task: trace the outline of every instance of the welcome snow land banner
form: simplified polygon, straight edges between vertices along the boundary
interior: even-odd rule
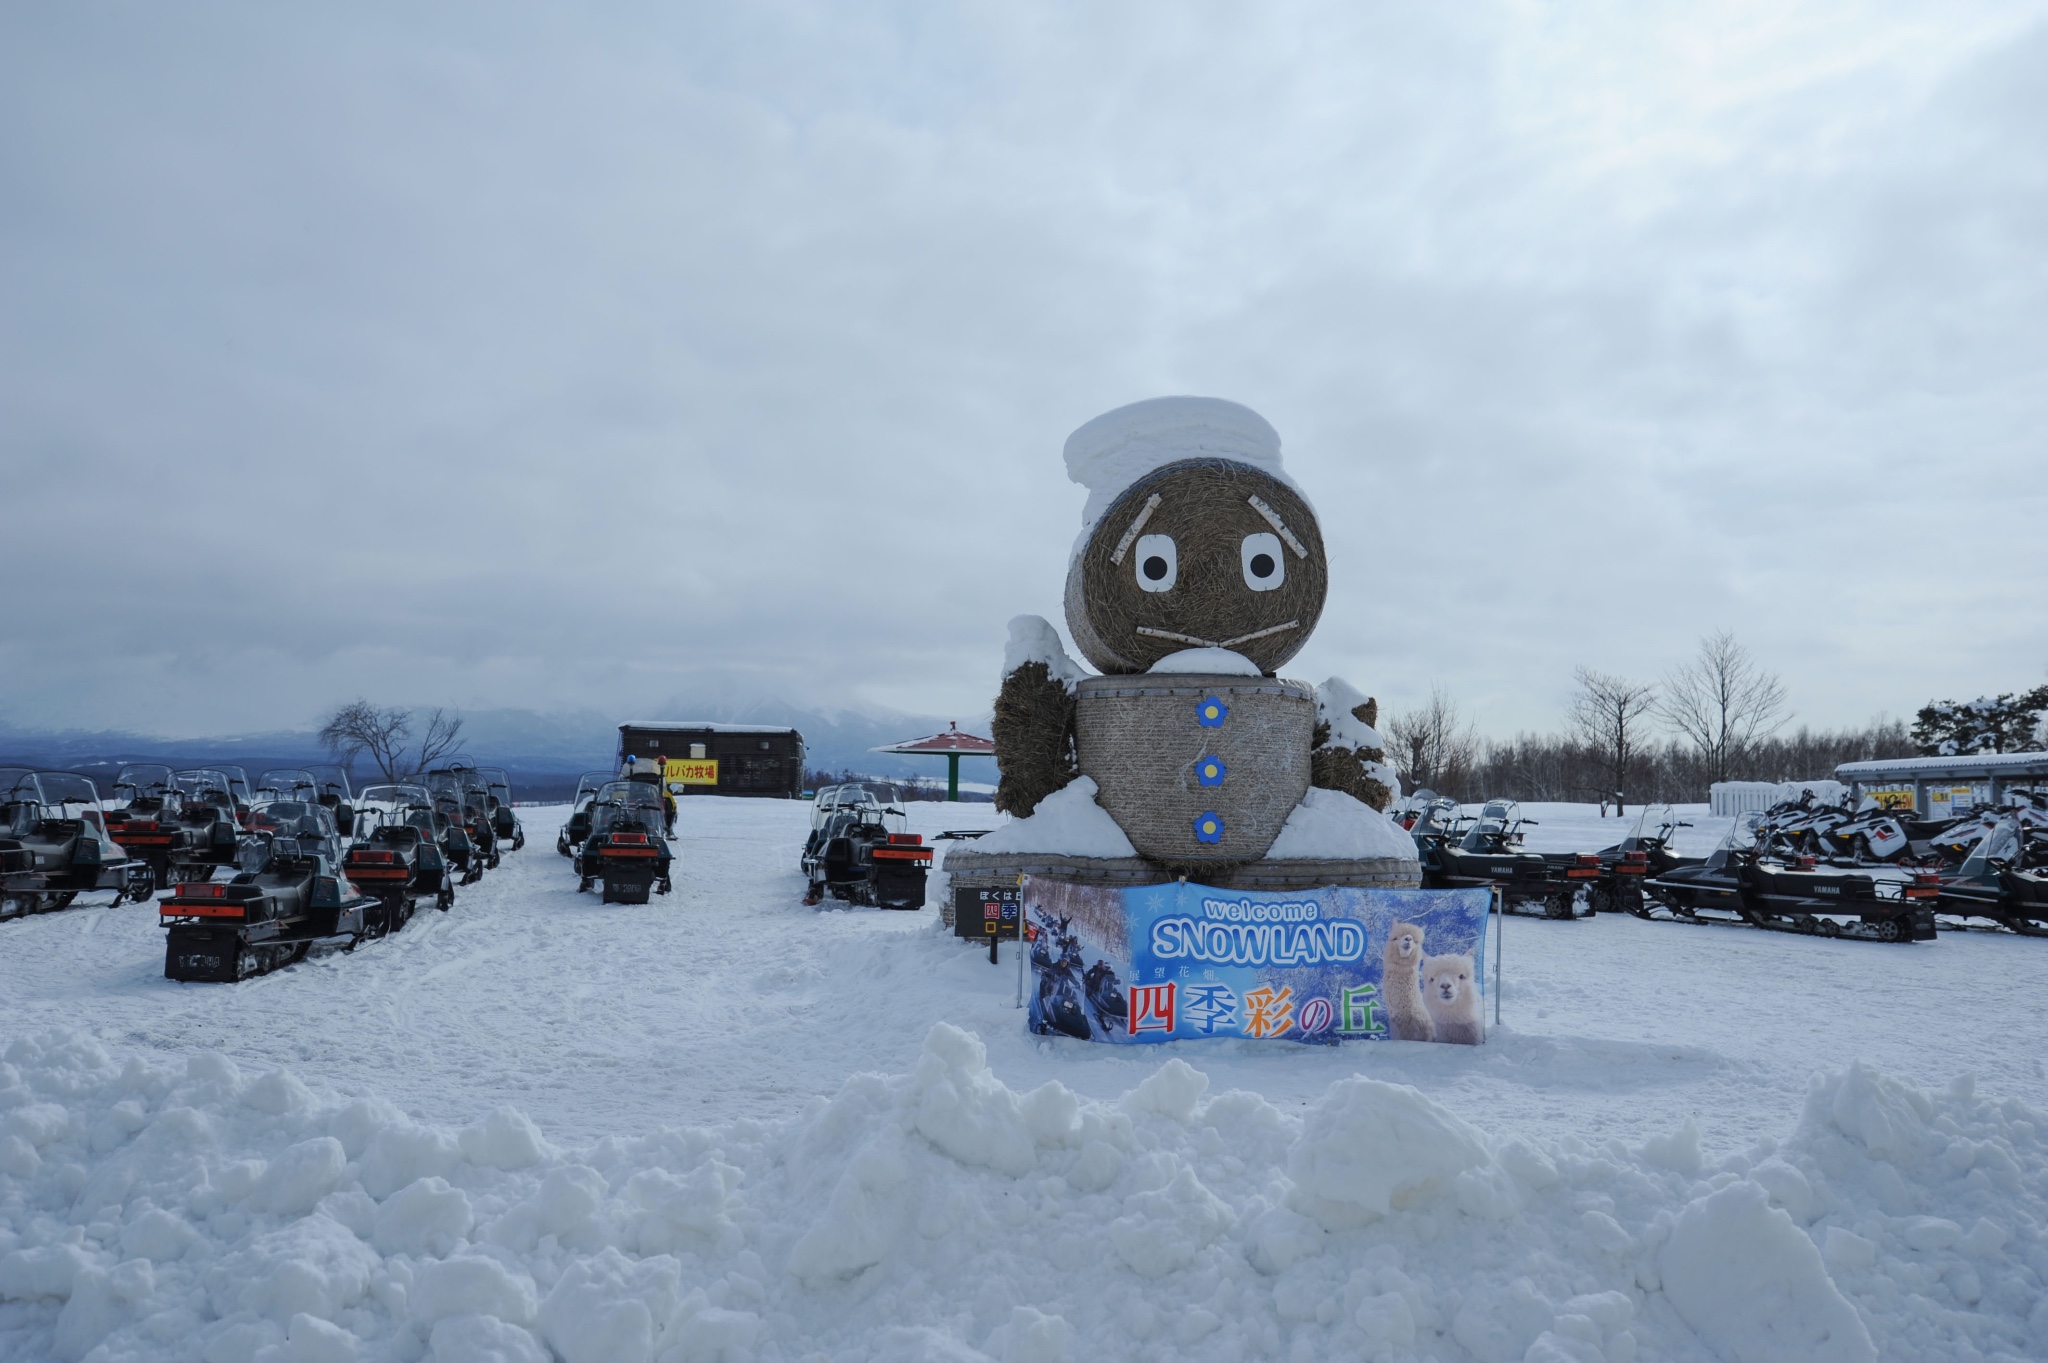
[[[1226,890],[1187,882],[1123,888],[1078,885],[1026,876],[1021,895],[1033,936],[1030,957],[1036,983],[1028,1002],[1030,1030],[1125,1045],[1218,1036],[1322,1042],[1391,1039],[1477,1044],[1484,1040],[1483,980],[1490,890],[1435,891],[1334,888],[1284,892]]]

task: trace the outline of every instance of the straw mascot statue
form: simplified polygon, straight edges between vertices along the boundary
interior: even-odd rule
[[[1036,615],[1012,620],[993,732],[1001,776],[995,803],[1017,821],[985,840],[961,866],[1006,854],[1062,854],[1061,871],[1127,883],[1185,875],[1243,888],[1299,888],[1316,883],[1409,886],[1418,883],[1412,843],[1381,815],[1399,789],[1375,729],[1376,703],[1336,678],[1314,688],[1276,675],[1307,641],[1325,606],[1329,570],[1316,513],[1282,468],[1279,436],[1256,412],[1218,399],[1175,397],[1138,403],[1097,417],[1070,436],[1064,453],[1070,477],[1091,490],[1065,587],[1065,613],[1072,641],[1100,675],[1089,675],[1067,655],[1053,626]]]

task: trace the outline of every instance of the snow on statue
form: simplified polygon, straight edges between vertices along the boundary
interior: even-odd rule
[[[1067,473],[1090,492],[1065,589],[1065,616],[1074,645],[1101,675],[1091,675],[1068,656],[1053,625],[1034,615],[1012,620],[993,726],[1001,781],[995,803],[1018,820],[952,859],[955,883],[1013,872],[1010,863],[1059,856],[1058,875],[1106,883],[1147,883],[1180,875],[1236,887],[1281,889],[1326,884],[1402,887],[1419,883],[1412,842],[1383,816],[1399,785],[1375,728],[1377,704],[1337,678],[1315,687],[1277,675],[1309,639],[1329,592],[1327,559],[1315,509],[1283,469],[1279,436],[1258,413],[1219,398],[1167,397],[1121,407],[1084,424],[1065,443]]]

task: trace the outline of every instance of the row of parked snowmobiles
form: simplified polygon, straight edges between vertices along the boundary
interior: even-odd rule
[[[72,774],[0,768],[0,918],[67,907],[85,890],[113,890],[115,903],[147,900],[160,887],[169,887],[158,908],[167,933],[165,975],[179,980],[234,980],[276,969],[328,940],[345,947],[402,929],[424,899],[448,909],[458,884],[472,883],[499,860],[502,848],[523,846],[523,829],[512,807],[510,782],[504,771],[452,764],[412,783],[373,785],[356,795],[341,768],[266,770],[253,783],[236,767],[181,770],[135,763],[116,775],[113,808],[102,805],[95,782]]]
[[[1644,900],[1631,907],[1642,916],[1698,921],[1732,917],[1778,930],[1894,941],[1929,940],[1936,934],[1936,917],[1990,923],[2029,936],[2048,935],[2048,799],[2020,791],[2005,805],[1938,822],[1909,819],[1875,806],[1854,812],[1815,801],[1809,796],[1741,817],[1716,850],[1704,860],[1679,859],[1643,881]]]
[[[1671,845],[1678,831],[1689,826],[1666,805],[1644,809],[1628,838],[1597,852],[1536,853],[1523,846],[1524,819],[1511,801],[1490,801],[1476,818],[1463,815],[1452,800],[1435,800],[1407,816],[1428,888],[1498,887],[1504,911],[1561,919],[1624,911],[1642,918],[1692,922],[1725,921],[1802,934],[1899,942],[1932,940],[1937,916],[1983,920],[2029,935],[2048,935],[2048,799],[2021,792],[2005,807],[1944,821],[1913,821],[1874,806],[1858,811],[1817,803],[1809,795],[1742,818],[1708,857],[1679,856]]]
[[[600,888],[601,902],[609,904],[649,904],[652,895],[671,893],[673,856],[669,843],[673,836],[672,802],[666,796],[660,775],[651,771],[634,773],[621,779],[608,770],[583,774],[557,843],[558,853],[571,859],[581,893]]]

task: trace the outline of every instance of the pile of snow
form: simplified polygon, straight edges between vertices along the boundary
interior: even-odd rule
[[[382,1100],[317,1092],[282,1070],[253,1076],[211,1053],[177,1061],[118,1055],[79,1035],[15,1041],[0,1064],[0,1357],[262,1363],[367,1359],[614,1363],[770,1360],[1407,1359],[1623,1363],[1642,1358],[1859,1362],[1878,1357],[2019,1359],[2047,1352],[2048,1115],[1956,1086],[1929,1094],[1860,1067],[1816,1083],[1793,1138],[1708,1163],[1690,1126],[1636,1149],[1568,1137],[1551,1146],[1484,1132],[1407,1087],[1347,1077],[1301,1112],[1240,1091],[1208,1096],[1206,1077],[1174,1058],[1117,1101],[1086,1101],[1055,1081],[1020,1094],[991,1074],[979,1039],[940,1023],[910,1075],[859,1074],[789,1124],[673,1129],[556,1151],[517,1112],[501,1109],[458,1131],[418,1124]]]
[[[1043,616],[1021,615],[1010,619],[1001,676],[1006,679],[1019,668],[1030,662],[1044,663],[1052,679],[1061,681],[1070,692],[1075,683],[1088,673],[1066,653],[1057,630]]]
[[[1029,817],[1012,821],[974,841],[972,852],[1041,853],[1094,858],[1135,858],[1137,851],[1115,820],[1096,802],[1097,786],[1092,778],[1081,776],[1042,800]]]
[[[1293,487],[1282,466],[1280,436],[1261,415],[1239,404],[1217,398],[1178,396],[1139,401],[1098,416],[1072,432],[1064,446],[1064,460],[1070,480],[1090,489],[1084,509],[1082,539],[1127,487],[1155,470],[1177,461],[1206,457],[1224,458],[1251,465]]]
[[[1341,678],[1332,676],[1316,688],[1316,720],[1330,729],[1326,746],[1359,750],[1384,750],[1386,744],[1376,728],[1356,716],[1354,711],[1370,699]]]
[[[1166,655],[1153,664],[1149,671],[1156,674],[1205,674],[1251,676],[1256,677],[1262,675],[1258,666],[1240,653],[1219,647],[1200,647],[1182,650]]]
[[[1417,853],[1413,837],[1381,813],[1346,793],[1312,787],[1288,818],[1266,855],[1270,859],[1354,859],[1394,857],[1415,860]]]

